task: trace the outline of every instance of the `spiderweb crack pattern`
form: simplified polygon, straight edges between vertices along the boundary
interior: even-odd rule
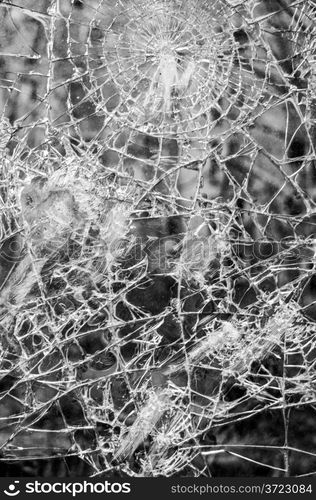
[[[135,476],[300,475],[315,473],[315,273],[315,3],[310,0],[216,0],[212,2],[201,0],[18,0],[1,3],[0,98],[0,197],[1,209],[0,276],[0,450],[1,469],[6,475],[61,476],[116,474]]]

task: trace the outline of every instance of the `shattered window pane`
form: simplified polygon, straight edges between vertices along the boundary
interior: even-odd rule
[[[8,476],[75,476],[120,473],[132,476],[283,476],[315,473],[315,351],[316,289],[315,266],[316,182],[315,159],[316,80],[315,3],[311,0],[117,0],[17,0],[0,2],[0,196],[1,218],[0,267],[0,449],[1,471]]]

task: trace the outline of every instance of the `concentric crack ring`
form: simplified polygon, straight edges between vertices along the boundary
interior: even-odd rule
[[[212,3],[194,0],[190,2],[176,1],[157,1],[134,0],[127,11],[117,12],[106,29],[106,34],[103,41],[103,62],[107,77],[115,86],[119,101],[115,110],[115,116],[119,122],[155,136],[167,135],[177,133],[192,140],[193,135],[199,140],[209,136],[210,124],[210,111],[225,94],[233,92],[237,98],[236,86],[240,78],[236,75],[237,45],[234,36],[238,15],[235,9],[222,0]]]

